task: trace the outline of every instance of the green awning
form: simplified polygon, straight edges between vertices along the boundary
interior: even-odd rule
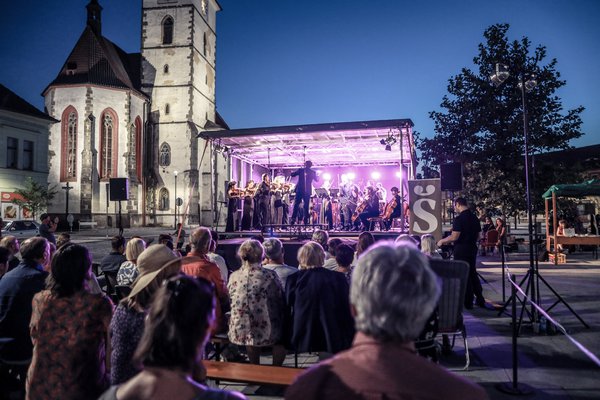
[[[566,197],[575,197],[596,196],[600,196],[600,179],[594,179],[578,184],[561,184],[553,185],[541,196],[546,199],[551,198],[553,193],[555,193],[557,197],[561,196]]]

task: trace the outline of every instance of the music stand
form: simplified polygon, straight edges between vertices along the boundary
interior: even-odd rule
[[[322,198],[330,196],[327,190],[328,189],[323,188],[315,188],[315,192],[317,196],[317,197]]]
[[[340,190],[339,188],[330,188],[329,191],[330,196],[333,197],[338,197]]]

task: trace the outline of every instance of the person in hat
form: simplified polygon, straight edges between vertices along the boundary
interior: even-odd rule
[[[132,363],[133,354],[143,334],[144,320],[154,294],[164,280],[178,274],[181,269],[181,258],[177,257],[166,245],[156,244],[148,247],[141,253],[137,259],[138,276],[132,285],[132,289],[129,295],[120,302],[115,311],[110,325],[111,345],[112,349],[111,358],[111,384],[116,385],[124,382],[139,372],[139,368]]]

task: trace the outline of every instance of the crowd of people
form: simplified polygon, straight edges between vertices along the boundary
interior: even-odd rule
[[[282,366],[288,351],[317,352],[326,360],[307,370],[287,391],[286,398],[366,398],[373,393],[384,393],[391,398],[410,397],[487,399],[484,390],[418,355],[415,340],[435,337],[439,284],[428,265],[428,257],[439,257],[433,237],[424,236],[419,243],[406,234],[394,242],[375,243],[372,233],[363,232],[354,246],[319,229],[297,252],[298,268],[284,264],[284,246],[278,238],[245,240],[236,251],[242,267],[230,272],[224,259],[217,253],[217,235],[201,226],[190,233],[187,245],[176,246],[164,236],[154,245],[141,238],[111,238],[111,251],[101,259],[99,280],[92,272],[91,256],[86,247],[64,237],[57,241],[58,248],[53,254],[50,240],[38,236],[19,243],[6,236],[0,243],[0,268],[8,271],[0,277],[0,337],[7,339],[0,349],[0,359],[8,361],[11,376],[24,384],[27,399],[53,398],[70,399],[189,399],[244,398],[243,394],[207,388],[201,359],[208,357],[210,336],[226,333],[232,345],[244,351],[250,363],[258,364],[263,351],[271,350],[273,365]],[[128,286],[128,294],[120,297],[114,288]]]

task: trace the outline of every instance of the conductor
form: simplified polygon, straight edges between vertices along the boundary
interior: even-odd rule
[[[304,225],[308,224],[309,214],[309,207],[310,197],[312,193],[312,182],[318,180],[315,171],[311,170],[312,165],[312,161],[305,161],[305,168],[300,168],[291,174],[292,177],[298,176],[298,181],[295,188],[296,194],[294,202],[291,223],[294,224],[297,218],[299,205],[301,201],[303,202],[304,216]]]

